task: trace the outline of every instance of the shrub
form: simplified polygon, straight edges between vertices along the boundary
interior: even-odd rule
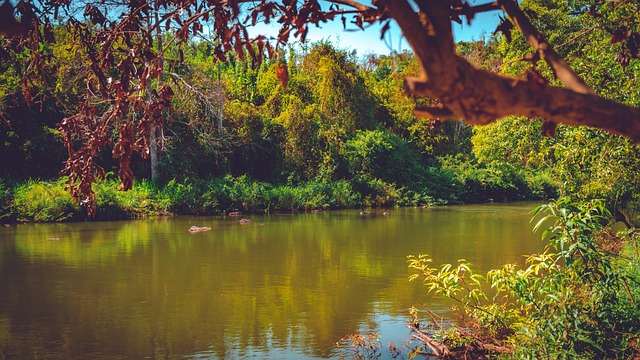
[[[600,200],[574,203],[567,197],[540,207],[536,214],[543,214],[536,227],[552,223],[542,236],[550,241],[544,253],[529,256],[523,269],[511,264],[489,271],[485,277],[476,273],[468,262],[460,259],[457,265],[445,264],[438,269],[431,266],[432,259],[427,256],[409,257],[409,266],[418,271],[411,279],[422,277],[429,291],[448,297],[461,304],[466,324],[449,331],[436,330],[438,337],[451,346],[453,342],[465,344],[465,352],[486,354],[496,352],[514,358],[636,358],[640,353],[637,342],[640,337],[640,307],[636,306],[640,295],[637,285],[640,281],[640,257],[637,251],[637,235],[632,232],[615,235],[605,226],[611,215]],[[461,342],[460,337],[467,339]]]
[[[128,217],[127,213],[118,202],[117,191],[118,186],[117,181],[114,180],[110,181],[104,181],[98,182],[93,185],[93,189],[95,193],[95,203],[96,207],[95,220],[108,220],[127,219]]]
[[[18,221],[53,222],[58,222],[81,218],[83,213],[79,205],[73,200],[68,191],[65,190],[65,179],[60,179],[53,182],[45,182],[30,180],[26,183],[16,187],[14,193],[14,204]]]
[[[450,193],[452,202],[458,202],[477,203],[491,200],[500,201],[511,201],[555,198],[558,193],[558,188],[547,171],[539,170],[535,171],[524,169],[517,169],[511,165],[502,163],[492,163],[488,165],[481,165],[471,161],[467,161],[454,157],[441,158],[441,168],[440,173],[444,174],[444,179],[448,178],[451,185]]]
[[[15,216],[13,204],[13,197],[12,192],[9,186],[7,186],[4,179],[0,179],[0,222],[10,222],[15,219]]]
[[[344,180],[340,180],[334,183],[325,184],[325,190],[328,194],[329,207],[333,209],[350,208],[356,207],[357,205],[361,203],[361,194],[355,191],[352,184],[349,182]]]
[[[558,198],[559,194],[559,186],[553,179],[551,174],[547,171],[543,171],[521,170],[520,177],[524,180],[528,193],[527,199],[541,199],[545,200]]]
[[[145,180],[139,181],[135,181],[132,189],[127,191],[122,191],[118,190],[120,185],[118,181],[114,179],[112,179],[96,183],[93,188],[96,196],[96,220],[106,220],[127,219],[143,217],[166,213],[168,208],[167,199],[159,194],[159,190],[151,183]]]
[[[271,193],[270,200],[274,210],[279,211],[298,211],[301,206],[298,195],[295,188],[290,186],[279,186],[275,187]]]
[[[187,177],[183,183],[179,183],[174,179],[171,180],[164,186],[159,195],[162,199],[166,209],[170,212],[174,213],[194,215],[205,214],[209,213],[211,204],[207,203],[203,193],[205,192],[203,183],[199,181],[193,181]]]
[[[161,214],[167,210],[163,207],[163,203],[158,198],[159,189],[152,183],[144,179],[139,181],[135,181],[131,190],[125,191],[116,191],[116,199],[118,203],[129,217],[132,218],[142,217]]]
[[[404,185],[419,180],[421,166],[417,156],[410,149],[407,143],[398,136],[382,130],[374,130],[372,131],[358,131],[353,139],[348,140],[345,144],[345,157],[351,173],[354,177],[361,176],[378,179],[386,182]]]
[[[402,188],[399,189],[400,193],[400,198],[398,200],[396,205],[401,206],[410,206],[414,207],[423,206],[429,206],[442,205],[446,203],[443,199],[434,199],[429,193],[431,192],[427,189],[417,190]]]

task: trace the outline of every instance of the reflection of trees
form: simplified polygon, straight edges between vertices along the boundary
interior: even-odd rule
[[[150,231],[158,231],[161,221],[148,222],[144,221],[133,221],[129,222],[78,223],[42,224],[19,225],[15,238],[15,245],[19,253],[33,262],[51,261],[64,263],[65,265],[79,267],[90,266],[97,263],[112,262],[119,256],[130,256],[136,248],[148,246],[150,239]]]
[[[515,260],[523,251],[512,242],[499,242],[479,247],[452,238],[446,221],[479,236],[478,219],[462,221],[452,211],[402,210],[389,217],[364,217],[346,212],[256,217],[250,225],[240,226],[233,220],[205,218],[81,224],[21,225],[14,240],[16,252],[1,263],[0,285],[12,295],[0,297],[0,320],[9,319],[9,347],[13,350],[42,344],[40,350],[47,349],[47,342],[54,341],[65,355],[78,356],[89,350],[100,356],[146,357],[210,352],[220,357],[242,355],[244,350],[263,354],[271,349],[294,349],[307,355],[329,356],[331,347],[340,337],[356,331],[361,324],[382,308],[393,315],[404,315],[401,310],[424,300],[423,288],[406,280],[405,255],[426,251],[442,261],[453,261],[461,255],[474,262],[475,257],[494,256],[513,253],[511,260]],[[209,233],[189,234],[186,229],[195,222],[214,228]],[[521,226],[501,233],[512,238]],[[29,339],[20,337],[25,328],[33,331]],[[57,236],[61,240],[46,240]]]

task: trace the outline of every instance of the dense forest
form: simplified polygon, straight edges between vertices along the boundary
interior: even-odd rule
[[[282,87],[276,75],[279,62],[266,60],[259,64],[249,57],[229,59],[226,63],[216,64],[212,57],[210,44],[203,40],[193,42],[176,53],[176,60],[166,72],[165,81],[172,82],[180,89],[174,98],[173,111],[167,112],[158,179],[150,199],[160,212],[209,214],[231,211],[283,211],[366,206],[423,205],[550,198],[556,195],[559,179],[552,171],[558,165],[528,160],[533,157],[543,158],[539,125],[530,126],[531,142],[515,147],[509,156],[498,155],[498,149],[511,147],[508,141],[522,141],[523,134],[506,134],[507,139],[494,139],[487,129],[476,130],[460,121],[439,124],[416,118],[412,110],[415,102],[402,91],[402,79],[417,72],[417,63],[411,53],[359,56],[355,52],[336,48],[328,42],[292,47],[284,51],[290,76],[286,89]],[[65,107],[57,100],[76,101],[72,95],[82,92],[85,85],[82,74],[73,74],[75,56],[69,56],[70,64],[59,63],[50,74],[55,81],[55,94],[29,107],[19,86],[17,63],[4,73],[5,91],[6,130],[3,134],[2,157],[8,161],[2,168],[5,187],[18,183],[16,205],[21,220],[38,220],[37,209],[19,211],[30,202],[20,199],[29,191],[37,191],[33,183],[19,185],[26,179],[55,180],[60,174],[66,151],[55,127],[64,116]],[[495,65],[497,40],[461,43],[459,50]],[[215,199],[210,188],[234,186],[242,193],[226,202]],[[309,188],[306,194],[293,195],[294,199],[271,200],[275,188],[288,189]],[[140,180],[150,177],[149,160],[134,157],[133,171]],[[117,167],[107,147],[99,157],[101,166],[115,175]],[[71,214],[49,214],[43,220],[67,219]],[[54,196],[62,196],[63,183],[59,182]],[[169,193],[160,205],[163,191]],[[139,187],[153,186],[148,181]],[[97,215],[106,216],[100,207]],[[98,190],[98,205],[102,201]]]
[[[434,268],[428,255],[409,257],[409,265],[430,291],[459,302],[462,324],[428,329],[415,316],[413,329],[434,354],[445,357],[457,349],[459,356],[508,356],[520,358],[636,358],[640,352],[638,238],[635,228],[640,212],[640,147],[635,140],[634,115],[640,100],[637,80],[640,73],[637,5],[633,2],[544,1],[528,0],[466,7],[467,17],[488,7],[505,10],[524,36],[511,31],[513,24],[505,19],[496,32],[476,41],[454,43],[455,55],[445,52],[452,41],[450,22],[466,8],[456,2],[416,1],[422,19],[406,1],[377,1],[371,7],[351,1],[333,2],[354,5],[356,24],[396,19],[413,50],[389,55],[361,54],[325,41],[271,47],[262,39],[251,41],[223,27],[211,39],[202,31],[201,12],[180,23],[177,33],[136,29],[146,36],[118,35],[100,43],[87,40],[100,31],[110,34],[105,17],[90,1],[85,10],[86,24],[42,24],[44,36],[55,41],[36,41],[39,49],[6,45],[0,55],[0,223],[130,218],[168,214],[227,214],[231,212],[284,212],[350,208],[438,205],[544,199],[552,201],[537,210],[537,228],[549,226],[542,236],[550,242],[544,253],[528,257],[524,269],[511,263],[480,276],[466,261]],[[281,8],[286,35],[294,24],[305,35],[309,25],[343,13],[319,10],[318,2],[284,2]],[[252,14],[268,17],[270,2],[262,1]],[[601,118],[608,106],[630,118]],[[447,93],[459,80],[460,92],[436,99],[423,95]],[[457,78],[442,70],[444,59],[451,59]],[[523,113],[548,117],[507,116],[496,122],[493,115]],[[286,17],[302,10],[309,16],[297,22]],[[551,47],[537,47],[541,38],[531,28],[544,34]],[[234,8],[226,20],[240,21]],[[141,15],[126,15],[123,22],[136,18],[142,24]],[[172,16],[162,18],[169,30]],[[416,26],[426,34],[409,33]],[[152,51],[157,47],[164,51],[161,57]],[[486,79],[486,89],[474,81]],[[597,128],[576,125],[588,122]]]
[[[116,192],[118,164],[112,155],[113,145],[101,150],[95,164],[106,170],[106,181],[95,185],[98,219],[132,217],[165,213],[214,214],[236,211],[285,211],[374,206],[412,206],[553,198],[559,195],[606,199],[614,215],[632,224],[638,207],[638,146],[628,139],[585,127],[558,126],[554,136],[543,137],[543,121],[511,116],[488,126],[473,127],[461,121],[440,122],[416,117],[412,108],[430,103],[429,99],[405,96],[402,80],[418,73],[418,62],[410,51],[387,55],[365,54],[337,48],[328,41],[288,46],[278,59],[255,60],[244,50],[245,56],[230,55],[225,63],[216,62],[213,43],[198,36],[182,46],[170,47],[161,81],[175,87],[171,111],[165,111],[158,179],[151,181],[149,158],[133,152],[132,167],[138,183],[130,194]],[[89,65],[83,58],[81,49],[60,41],[47,50],[55,60],[47,64],[46,82],[37,83],[40,89],[27,88],[21,78],[27,64],[25,54],[5,54],[2,63],[2,127],[0,149],[3,204],[2,221],[54,221],[86,218],[83,209],[65,195],[64,180],[58,180],[67,153],[57,126],[90,87]],[[560,4],[555,8],[536,8],[539,25],[554,42],[561,44],[558,51],[573,61],[587,82],[606,96],[633,105],[640,95],[632,84],[639,70],[636,61],[620,65],[613,56],[603,60],[600,53],[614,53],[618,45],[598,31],[583,33],[584,21],[594,21],[586,15],[575,19]],[[531,70],[531,64],[522,60],[528,53],[522,39],[509,40],[499,33],[481,40],[456,44],[457,52],[475,65],[496,73],[517,75]],[[289,82],[283,87],[277,73],[286,64]],[[60,40],[71,35],[61,26],[53,31]],[[588,42],[598,53],[582,49]]]

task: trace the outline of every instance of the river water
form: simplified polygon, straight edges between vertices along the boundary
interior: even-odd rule
[[[411,305],[447,315],[451,304],[428,295],[419,282],[409,282],[406,255],[431,254],[436,265],[466,258],[481,272],[508,262],[523,263],[524,255],[543,250],[539,234],[533,234],[530,220],[533,203],[452,206],[421,209],[392,209],[386,216],[381,209],[362,216],[355,210],[298,214],[250,215],[251,223],[240,225],[235,217],[178,217],[132,221],[59,224],[25,224],[0,229],[0,359],[123,359],[164,358],[215,359],[268,358],[272,359],[339,358],[345,351],[334,346],[340,338],[355,332],[379,331],[382,343],[395,342],[399,345],[411,335],[405,327]],[[211,231],[192,234],[186,230],[192,225],[212,227]]]

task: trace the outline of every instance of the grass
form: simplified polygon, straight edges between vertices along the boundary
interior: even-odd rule
[[[68,191],[65,190],[65,182],[63,178],[56,181],[42,181],[30,180],[15,187],[13,198],[13,205],[17,220],[23,222],[58,222],[78,219],[81,213],[81,207],[73,200]]]
[[[146,180],[136,181],[132,190],[124,192],[118,190],[119,182],[112,178],[94,184],[96,215],[92,220],[118,220],[170,214],[199,215],[216,215],[236,211],[251,213],[290,212],[368,207],[429,206],[448,203],[477,202],[480,198],[476,192],[485,191],[489,188],[499,191],[509,191],[514,187],[512,179],[494,175],[477,178],[479,174],[484,175],[485,170],[475,170],[456,175],[436,174],[428,181],[411,185],[400,186],[375,178],[362,177],[356,180],[314,181],[279,185],[255,181],[246,176],[199,179],[172,180],[160,187]],[[77,205],[65,189],[65,178],[52,181],[30,180],[12,187],[7,186],[0,178],[0,221],[41,222],[54,222],[88,220],[85,209]],[[526,180],[530,182],[520,181],[527,188],[534,189],[539,179]],[[483,186],[470,186],[480,182]],[[433,198],[435,194],[441,198]]]

